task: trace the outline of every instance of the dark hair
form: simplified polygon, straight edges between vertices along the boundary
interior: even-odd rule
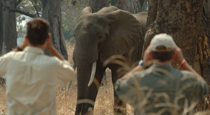
[[[171,59],[174,52],[174,50],[172,49],[168,51],[160,51],[162,52],[158,51],[151,51],[153,58],[159,60],[161,62],[169,61]],[[159,46],[155,49],[162,50],[168,49],[164,46]]]
[[[49,22],[41,18],[35,18],[33,19],[28,22],[27,23],[27,36],[29,40],[29,42],[33,45],[42,45],[44,44],[46,39],[47,39],[49,30]]]

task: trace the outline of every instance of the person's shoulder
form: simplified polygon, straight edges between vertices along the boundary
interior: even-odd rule
[[[180,80],[183,82],[181,83],[192,83],[196,82],[196,84],[205,84],[205,80],[199,78],[193,73],[189,71],[183,70],[181,71],[182,75],[182,76]]]
[[[66,60],[61,60],[58,58],[54,56],[42,55],[45,57],[42,57],[49,61],[53,64],[60,65],[64,64],[68,64],[70,63]]]
[[[182,82],[181,83],[186,85],[187,84],[191,83],[191,88],[201,88],[199,90],[205,89],[203,90],[203,94],[208,94],[209,90],[209,88],[207,82],[203,79],[199,78],[193,73],[189,71],[181,70],[183,71],[181,71],[183,75],[181,79]]]
[[[19,52],[11,51],[1,56],[2,57],[7,58],[14,57],[14,55],[15,55]]]
[[[40,57],[44,59],[42,60],[47,60],[48,62],[55,63],[59,63],[60,61],[57,57],[53,56],[45,55],[40,55],[43,57]]]
[[[181,69],[182,77],[187,78],[185,77],[190,78],[197,78],[195,74],[189,71],[183,70],[182,71]]]
[[[137,71],[133,73],[133,76],[140,78],[143,78],[144,77],[152,71],[149,69],[144,69],[146,70]]]
[[[10,56],[15,54],[19,52],[11,51],[7,53],[6,52],[5,56]]]

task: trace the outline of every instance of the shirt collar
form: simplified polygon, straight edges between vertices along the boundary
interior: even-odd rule
[[[173,67],[171,64],[153,64],[152,66],[155,68],[159,68],[164,69],[169,71],[174,68]]]
[[[27,46],[24,50],[26,52],[36,53],[40,54],[44,54],[44,51],[41,49],[40,48],[31,46]]]

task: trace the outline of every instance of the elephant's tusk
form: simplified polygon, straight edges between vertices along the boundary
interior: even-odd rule
[[[66,91],[67,93],[69,90],[71,85],[71,81],[69,82],[68,83]],[[72,66],[74,71],[75,71],[76,67],[76,64],[73,62]]]
[[[90,80],[88,84],[88,87],[92,84],[94,79],[96,70],[96,66],[97,62],[95,61],[92,66],[91,75]]]

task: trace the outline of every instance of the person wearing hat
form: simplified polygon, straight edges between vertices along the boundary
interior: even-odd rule
[[[168,115],[175,114],[179,115],[191,112],[193,112],[191,108],[195,107],[196,103],[205,96],[208,92],[208,86],[204,79],[190,66],[184,58],[181,50],[175,43],[173,39],[170,35],[164,33],[160,33],[162,34],[155,35],[144,53],[143,60],[140,61],[138,66],[136,67],[120,79],[118,79],[115,85],[115,90],[119,97],[124,101],[128,103],[134,107],[135,115],[154,113],[159,113],[162,115]],[[172,66],[172,61],[174,61],[180,65],[178,70]],[[146,67],[149,62],[154,62],[150,67]]]

